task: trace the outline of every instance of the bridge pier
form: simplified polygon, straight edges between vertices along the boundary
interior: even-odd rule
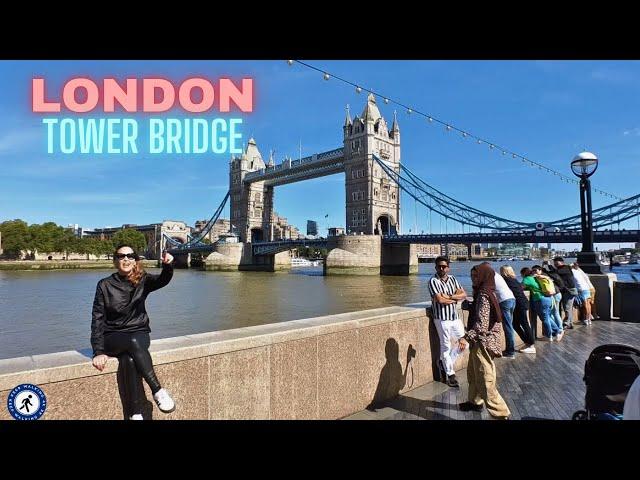
[[[191,261],[191,253],[181,254],[175,254],[173,264],[174,268],[189,268]],[[158,261],[158,266],[162,265],[160,258]]]
[[[324,263],[323,275],[406,275],[418,273],[418,258],[416,245],[406,244],[383,244],[381,235],[344,235],[328,238],[328,245],[329,253]]]
[[[417,245],[413,244],[384,244],[382,248],[382,260],[380,268],[380,274],[385,275],[409,275],[418,273],[418,262]]]
[[[382,237],[377,235],[345,235],[337,237],[328,237],[328,249],[330,250],[324,263],[323,271],[325,275],[379,275],[381,272],[381,259]]]
[[[239,264],[239,270],[244,271],[259,271],[272,272],[289,270],[291,267],[291,259],[288,251],[284,251],[273,255],[267,255],[253,256],[251,263]]]
[[[204,260],[204,269],[208,271],[265,271],[272,272],[290,269],[291,265],[290,255],[288,251],[278,253],[274,255],[267,255],[253,256],[251,243],[238,243],[228,243],[216,245],[215,250]]]

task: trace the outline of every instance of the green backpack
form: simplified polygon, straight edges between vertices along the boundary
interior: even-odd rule
[[[541,290],[543,295],[548,296],[552,296],[556,294],[555,286],[552,279],[548,277],[544,276],[539,276],[535,278]]]

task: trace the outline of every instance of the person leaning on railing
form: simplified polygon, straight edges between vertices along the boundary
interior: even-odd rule
[[[527,313],[529,310],[529,302],[522,287],[518,282],[513,268],[508,265],[500,267],[500,273],[506,284],[513,294],[515,298],[515,307],[513,311],[513,329],[525,344],[524,348],[520,349],[520,352],[532,354],[537,352],[534,345],[534,339],[530,324],[527,317]]]
[[[595,292],[593,285],[585,272],[578,266],[577,261],[571,265],[571,266],[577,289],[578,289],[583,319],[582,323],[585,325],[591,325],[593,317],[592,314],[592,291]]]

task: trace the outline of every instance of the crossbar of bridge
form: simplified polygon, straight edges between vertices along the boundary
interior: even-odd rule
[[[269,167],[252,172],[247,173],[244,178],[245,183],[261,182],[264,181],[266,185],[276,186],[303,180],[320,177],[342,172],[344,169],[344,155],[343,148],[338,148],[296,160],[287,160],[273,167]]]

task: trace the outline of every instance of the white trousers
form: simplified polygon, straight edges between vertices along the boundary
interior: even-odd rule
[[[451,320],[445,320],[435,319],[434,322],[439,336],[440,344],[441,359],[444,368],[447,375],[451,375],[455,373],[454,366],[456,359],[461,353],[457,346],[452,348],[451,344],[452,340],[457,342],[459,338],[463,337],[465,333],[464,326],[461,319]]]

